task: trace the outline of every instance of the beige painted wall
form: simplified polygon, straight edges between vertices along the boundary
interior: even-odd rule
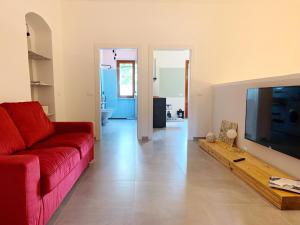
[[[266,87],[275,86],[296,85],[300,85],[300,74],[294,74],[296,75],[282,76],[275,78],[270,78],[246,81],[242,82],[231,83],[216,85],[213,88],[214,101],[213,108],[213,130],[216,134],[219,132],[221,121],[224,119],[238,123],[238,146],[247,149],[247,151],[277,167],[298,178],[300,178],[299,172],[300,170],[300,160],[260,145],[245,139],[244,137],[245,129],[246,96],[247,88],[254,87]]]
[[[148,50],[150,46],[191,45],[196,50],[192,52],[192,60],[194,64],[191,69],[192,73],[191,82],[191,101],[192,107],[190,120],[192,121],[191,136],[204,136],[209,129],[210,103],[210,83],[226,82],[295,73],[300,71],[300,16],[299,12],[300,4],[298,0],[256,0],[248,1],[244,0],[182,1],[152,1],[148,0],[138,1],[132,0],[114,1],[100,0],[96,1],[76,0],[64,0],[62,5],[63,13],[65,84],[67,118],[73,120],[95,120],[95,86],[94,47],[96,43],[129,44],[140,45],[139,53],[142,60],[139,64],[141,89],[139,96],[142,108],[140,112],[143,122],[143,126],[140,130],[143,136],[148,136],[151,124],[147,119],[149,115],[149,84],[152,80],[148,65]]]
[[[220,15],[222,18],[220,26],[221,34],[219,58],[216,67],[216,72],[217,76],[214,83],[220,83],[269,77],[298,73],[300,70],[299,56],[300,58],[300,47],[299,43],[300,33],[300,14],[296,12],[300,10],[300,0],[281,0],[277,1],[267,0],[256,0],[252,1],[242,0],[240,4],[231,4],[228,10],[224,10]]]
[[[152,1],[148,0],[138,1],[132,0],[114,1],[100,0],[96,1],[62,0],[63,29],[61,25],[61,8],[59,0],[28,0],[24,1],[10,0],[1,0],[0,25],[1,29],[0,42],[0,66],[1,70],[0,81],[0,101],[21,101],[30,100],[30,95],[25,20],[25,14],[30,11],[38,13],[47,21],[53,32],[53,47],[55,90],[58,120],[63,119],[66,111],[67,120],[95,120],[95,64],[94,46],[101,43],[108,44],[139,45],[141,82],[140,97],[142,104],[141,114],[143,121],[142,133],[147,136],[150,126],[147,119],[149,115],[148,93],[152,75],[148,73],[148,52],[149,46],[189,45],[193,47],[192,58],[195,63],[192,67],[191,94],[191,103],[193,107],[192,126],[192,136],[201,136],[209,129],[210,113],[210,84],[269,77],[300,72],[300,42],[300,1],[296,0],[247,0],[177,1]],[[248,86],[299,84],[299,78],[279,77],[260,81],[214,86],[213,129],[217,132],[221,119],[227,119],[239,122],[239,145],[246,146],[252,153],[298,177],[299,160],[257,145],[243,139],[245,104],[245,91]],[[65,83],[62,68],[64,63]]]
[[[113,3],[98,1],[67,1],[63,4],[64,46],[64,52],[66,79],[66,88],[67,116],[73,120],[93,120],[95,117],[95,93],[95,85],[94,62],[94,46],[98,44],[101,48],[101,43],[115,43],[118,47],[118,43],[131,45],[131,44],[140,46],[138,53],[142,60],[138,62],[139,68],[139,84],[141,84],[139,95],[139,104],[141,107],[139,114],[143,125],[139,130],[143,133],[139,136],[148,136],[150,124],[148,118],[150,117],[149,102],[149,81],[152,80],[151,76],[148,72],[148,51],[149,45],[154,44],[170,45],[175,44],[193,44],[197,45],[196,37],[194,31],[191,27],[185,28],[186,34],[178,32],[175,27],[170,30],[169,24],[182,22],[186,25],[193,21],[193,19],[198,14],[197,10],[193,10],[192,15],[188,17],[187,5],[183,5],[184,10],[181,5],[160,4],[156,4],[150,1],[145,3],[129,2],[111,2]],[[181,16],[185,21],[178,20],[176,13],[180,12]],[[197,79],[197,69],[195,66],[195,82]],[[164,15],[168,15],[169,19],[165,19]],[[122,27],[122,22],[127,25]],[[197,123],[197,119],[195,115],[195,123]],[[137,18],[139,18],[139,22],[137,24]]]
[[[26,101],[31,100],[29,70],[28,64],[25,15],[29,12],[34,12],[40,15],[48,23],[52,30],[53,51],[54,78],[57,115],[57,119],[61,120],[65,118],[64,101],[64,80],[62,70],[61,20],[61,6],[59,0],[28,0],[24,1],[12,0],[2,0],[0,10],[0,25],[1,29],[0,42],[0,66],[1,70],[0,81],[0,102],[9,101]]]
[[[175,1],[164,0],[156,1],[145,0],[141,1],[130,0],[118,1],[99,0],[95,1],[79,0],[30,0],[26,1],[8,0],[1,1],[0,18],[1,28],[0,45],[1,49],[0,58],[1,73],[0,78],[0,101],[21,101],[30,99],[29,78],[28,70],[25,21],[25,14],[30,11],[36,12],[48,22],[53,32],[53,45],[56,105],[57,105],[57,118],[60,120],[64,118],[66,107],[66,119],[71,120],[95,120],[95,64],[94,46],[102,43],[109,44],[138,45],[141,58],[139,63],[141,76],[140,81],[142,87],[140,92],[141,106],[140,112],[144,124],[141,128],[143,135],[147,136],[149,132],[149,90],[152,75],[148,73],[149,46],[189,45],[193,47],[192,58],[194,65],[192,65],[191,95],[192,113],[190,119],[193,125],[191,129],[192,136],[203,136],[209,128],[210,104],[210,84],[296,73],[300,68],[299,60],[300,56],[300,2],[296,0],[255,0],[251,1],[241,0],[183,1],[179,0]],[[63,23],[61,28],[61,9],[60,2],[62,2],[62,15]]]

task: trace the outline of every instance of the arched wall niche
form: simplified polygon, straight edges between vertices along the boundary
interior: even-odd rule
[[[52,52],[52,32],[50,27],[44,19],[38,14],[33,12],[30,12],[25,15],[26,26],[27,30],[28,58],[30,78],[31,96],[33,101],[39,101],[43,107],[46,114],[51,120],[55,120],[55,103],[54,86],[54,82]]]
[[[33,12],[28,12],[25,16],[26,23],[28,31],[30,35],[28,38],[28,46],[29,50],[31,50],[37,53],[41,54],[50,58],[52,57],[52,32],[50,27],[44,19],[39,15]]]

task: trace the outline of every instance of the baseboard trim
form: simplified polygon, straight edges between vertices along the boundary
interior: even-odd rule
[[[197,141],[201,139],[205,139],[205,137],[193,137],[193,141]]]
[[[149,137],[147,136],[143,136],[141,139],[142,142],[148,142],[149,141]]]

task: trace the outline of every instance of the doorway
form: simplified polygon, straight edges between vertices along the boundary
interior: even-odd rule
[[[137,133],[137,81],[138,77],[137,64],[137,49],[115,48],[100,49],[99,53],[100,57],[99,79],[100,85],[100,113],[100,126],[102,139],[106,136],[114,135],[116,137],[121,136],[121,132],[131,130],[129,131]]]
[[[185,63],[185,103],[184,118],[188,119],[189,97],[189,84],[190,64],[190,60],[186,60]]]
[[[172,139],[175,135],[186,141],[188,137],[189,88],[190,78],[190,49],[154,49],[153,52],[153,139],[166,138]]]

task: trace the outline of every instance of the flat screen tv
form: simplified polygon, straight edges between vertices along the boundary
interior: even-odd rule
[[[297,158],[300,159],[300,86],[289,86],[285,87],[252,88],[247,90],[247,102],[245,128],[245,138],[278,151]]]

